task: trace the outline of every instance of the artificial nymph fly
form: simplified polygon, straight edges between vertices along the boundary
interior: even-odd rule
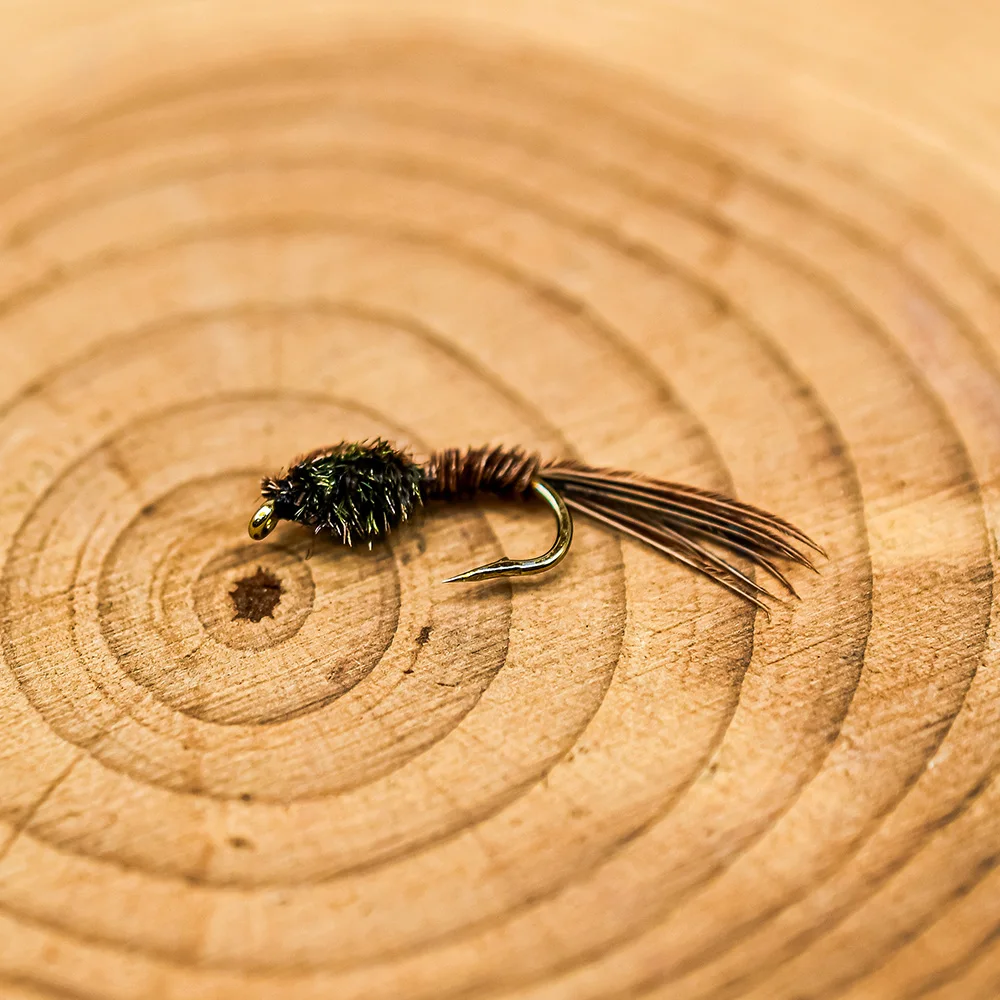
[[[371,544],[408,519],[418,505],[432,501],[468,500],[482,493],[511,499],[536,496],[549,506],[557,521],[557,537],[551,548],[541,556],[517,560],[504,558],[453,577],[448,581],[480,580],[538,572],[558,564],[570,547],[573,531],[571,509],[643,542],[767,611],[760,597],[775,597],[721,555],[719,550],[746,558],[795,595],[792,585],[773,560],[786,560],[814,569],[804,550],[824,551],[803,532],[778,516],[725,496],[628,472],[591,467],[571,460],[543,461],[519,448],[450,449],[432,454],[426,462],[418,463],[406,452],[381,439],[369,442],[343,443],[311,453],[295,462],[283,476],[262,480],[263,503],[250,520],[249,533],[254,540],[266,537],[282,519],[301,523],[348,545]]]

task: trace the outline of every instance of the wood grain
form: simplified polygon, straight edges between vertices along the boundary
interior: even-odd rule
[[[0,469],[7,484],[0,534],[0,997],[87,1000],[713,998],[990,998],[1000,995],[1000,744],[994,580],[1000,496],[1000,180],[995,53],[1000,27],[992,5],[882,2],[544,3],[469,6],[448,0],[266,5],[55,0],[43,5],[0,4],[8,90],[0,109],[5,154],[0,167]],[[255,546],[244,535],[260,475],[325,442],[381,434],[428,450],[499,440],[731,492],[799,523],[831,553],[820,575],[794,574],[803,599],[767,619],[707,582],[585,522],[563,567],[537,580],[463,589],[439,581],[499,555],[541,551],[552,528],[544,510],[484,504],[427,518],[373,553],[315,547],[290,525]],[[248,613],[251,587],[267,586],[270,612]]]

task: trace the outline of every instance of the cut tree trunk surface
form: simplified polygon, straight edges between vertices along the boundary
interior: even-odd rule
[[[444,0],[271,5],[56,0],[0,5],[6,95],[0,106],[0,471],[5,485],[0,533],[0,998],[96,1000],[465,1000],[994,998],[1000,995],[1000,688],[993,580],[1000,498],[1000,192],[995,5],[852,0],[827,8],[788,1],[461,4]],[[581,518],[567,561],[538,579],[446,587],[443,578],[498,557],[544,551],[552,518],[538,505],[461,504],[419,519],[374,551],[345,551],[286,524],[260,544],[245,536],[262,477],[317,446],[379,435],[417,450],[502,442],[723,491],[789,517],[829,551],[819,574],[791,571],[802,598],[766,617],[705,580]]]

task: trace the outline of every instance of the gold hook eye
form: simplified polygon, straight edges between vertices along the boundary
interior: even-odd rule
[[[273,502],[267,501],[259,507],[251,519],[248,526],[248,533],[253,540],[261,540],[271,533],[277,525],[279,519],[275,514]]]
[[[551,548],[541,556],[519,560],[502,558],[492,563],[472,569],[443,582],[456,582],[492,579],[497,577],[516,576],[540,572],[556,565],[568,552],[572,540],[573,526],[571,514],[561,496],[541,479],[533,479],[531,485],[533,490],[549,507],[555,517],[557,525],[557,536]]]

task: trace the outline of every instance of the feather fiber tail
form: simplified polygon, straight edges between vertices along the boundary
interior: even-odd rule
[[[569,507],[635,538],[703,575],[769,613],[763,598],[780,599],[737,568],[714,548],[748,559],[793,596],[798,596],[787,578],[772,560],[784,559],[815,570],[806,549],[825,556],[823,549],[798,528],[777,516],[734,499],[686,485],[660,481],[628,472],[594,468],[563,460],[545,465],[538,475],[559,490]]]

